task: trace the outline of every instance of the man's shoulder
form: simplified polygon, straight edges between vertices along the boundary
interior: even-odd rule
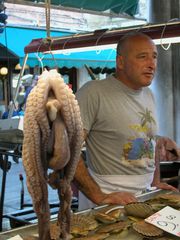
[[[99,80],[91,80],[85,83],[80,89],[83,88],[89,88],[87,89],[93,88],[95,90],[100,88],[104,86],[102,85],[104,85],[109,82],[109,81],[111,77],[109,77]]]
[[[148,95],[153,98],[154,98],[154,95],[150,87],[147,87],[143,88],[144,93]]]

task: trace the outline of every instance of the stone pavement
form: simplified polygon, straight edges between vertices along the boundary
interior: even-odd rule
[[[21,159],[19,159],[19,163],[14,162],[10,156],[9,159],[10,163],[11,161],[11,166],[7,173],[6,178],[5,194],[3,211],[3,215],[10,214],[17,212],[21,210],[21,203],[22,199],[21,196],[22,188],[22,184],[24,187],[24,204],[29,204],[30,206],[32,202],[26,186],[26,178]],[[58,203],[58,198],[57,191],[52,189],[49,186],[49,203]],[[9,219],[5,218],[3,218],[3,222],[2,227],[3,227],[3,231],[8,230],[10,227]],[[3,172],[1,168],[0,169],[0,188],[1,190]],[[29,206],[23,208],[23,211],[31,208],[33,207]],[[20,173],[23,178],[23,181],[20,181]],[[0,195],[1,197],[1,192]]]

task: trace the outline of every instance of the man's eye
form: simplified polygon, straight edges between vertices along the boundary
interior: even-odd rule
[[[139,55],[138,58],[145,58],[147,56],[143,55]]]

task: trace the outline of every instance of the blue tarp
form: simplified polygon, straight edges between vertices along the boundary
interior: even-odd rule
[[[57,66],[60,67],[69,67],[67,68],[73,67],[80,68],[86,64],[90,67],[94,68],[99,67],[103,68],[106,67],[111,68],[115,67],[115,52],[113,49],[108,50],[94,51],[90,51],[74,53],[62,54],[55,54],[53,58],[51,54],[47,55],[39,54],[35,53],[29,54],[27,63],[31,68],[37,65],[41,66],[43,63],[43,66],[47,65],[51,67]],[[2,34],[0,34],[0,43],[2,44],[19,56],[21,63],[23,60],[25,55],[24,50],[25,46],[26,46],[30,43],[32,39],[41,38],[46,38],[46,30],[17,27],[7,26]],[[63,31],[57,31],[52,30],[51,33],[51,37],[59,37],[67,35],[71,35],[74,34],[69,32]],[[38,60],[38,55],[43,60],[41,61]]]

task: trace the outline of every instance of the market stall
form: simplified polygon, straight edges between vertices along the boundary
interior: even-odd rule
[[[143,194],[138,197],[140,203],[142,203],[140,210],[138,208],[138,213],[136,213],[136,207],[132,210],[125,207],[125,209],[121,206],[102,206],[92,209],[88,209],[74,214],[76,221],[81,218],[81,221],[77,222],[72,227],[71,234],[72,232],[72,239],[89,239],[87,237],[88,236],[95,240],[97,235],[98,234],[103,233],[104,237],[96,239],[108,239],[138,240],[142,240],[146,238],[155,239],[159,239],[178,240],[179,238],[178,234],[175,236],[175,229],[173,228],[162,230],[158,230],[154,228],[157,232],[151,232],[151,229],[148,230],[143,228],[143,232],[136,229],[138,220],[139,222],[163,208],[168,204],[169,206],[173,206],[177,209],[180,209],[180,200],[179,202],[180,195],[179,194],[161,190],[155,190]],[[36,239],[38,230],[37,229],[37,224],[31,224],[33,225],[26,226],[5,232],[0,234],[0,238],[3,240],[7,240],[12,238],[16,236],[18,240]],[[55,236],[57,233],[56,219],[51,221],[51,233]],[[149,205],[153,206],[154,210],[152,212],[148,212]],[[176,223],[176,228],[179,228],[179,226],[175,221],[171,220],[171,225]],[[180,219],[179,211],[178,211],[176,218]],[[90,226],[91,226],[91,230],[85,231]],[[118,220],[114,220],[115,216],[116,216]],[[84,227],[84,221],[87,224]],[[115,226],[115,229],[110,227]],[[128,220],[128,226],[126,224]],[[56,239],[54,236],[52,239]],[[158,200],[161,199],[161,202]],[[95,216],[92,218],[90,217]]]

